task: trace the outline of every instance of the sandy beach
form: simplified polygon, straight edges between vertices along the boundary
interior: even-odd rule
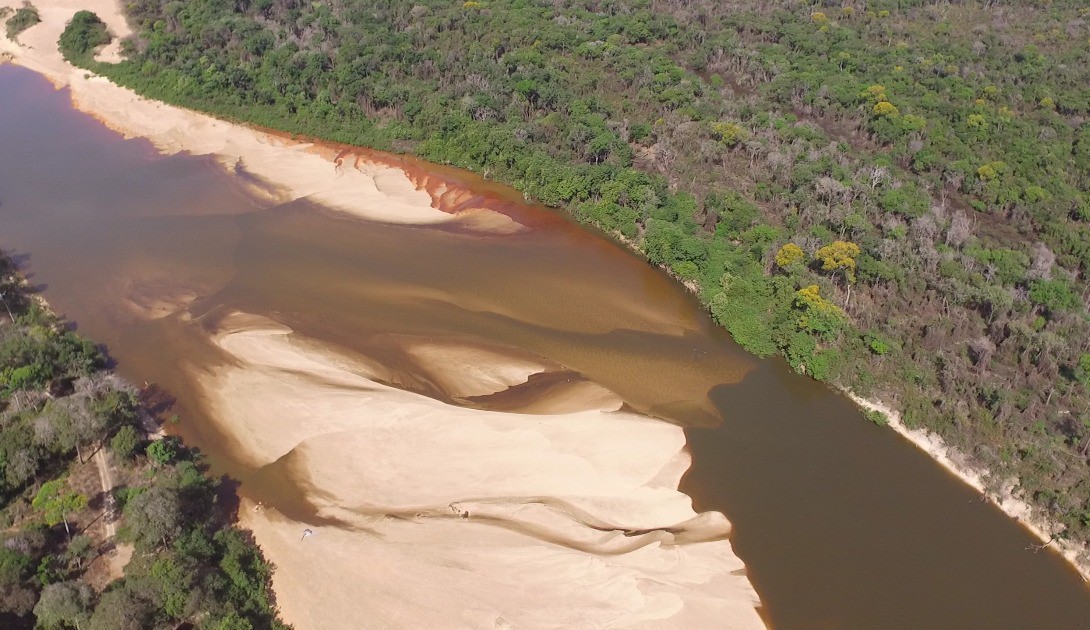
[[[149,139],[162,154],[186,153],[214,156],[225,169],[238,173],[254,195],[273,203],[283,203],[304,198],[336,210],[371,220],[405,224],[430,224],[457,222],[466,228],[486,232],[510,233],[522,228],[502,214],[482,208],[460,207],[457,213],[443,211],[460,192],[432,187],[434,196],[424,182],[417,182],[401,169],[376,161],[371,154],[347,154],[309,143],[297,142],[141,97],[135,93],[67,63],[57,49],[57,41],[71,16],[79,10],[92,10],[106,23],[115,40],[96,55],[100,61],[118,60],[120,40],[131,32],[120,12],[120,5],[112,0],[45,0],[34,3],[43,21],[18,35],[16,43],[0,36],[0,55],[47,77],[57,88],[67,87],[77,108],[91,114],[125,137]],[[0,7],[21,7],[21,0],[0,0]]]
[[[619,395],[516,348],[444,340],[395,340],[421,376],[459,405],[390,386],[380,360],[320,345],[273,320],[238,313],[225,319],[210,339],[227,360],[211,369],[194,370],[206,411],[230,442],[229,451],[244,465],[260,470],[252,499],[244,497],[238,516],[276,567],[274,589],[284,620],[298,628],[420,627],[441,628],[760,628],[759,599],[729,541],[730,524],[721,513],[697,513],[677,485],[690,463],[682,428],[623,410]],[[241,174],[257,196],[276,204],[302,198],[372,221],[422,225],[455,222],[473,230],[507,233],[522,227],[504,214],[473,206],[471,194],[363,156],[291,141],[149,100],[65,63],[55,45],[69,17],[81,8],[95,11],[116,36],[129,31],[113,1],[41,0],[35,3],[44,21],[21,34],[17,43],[0,38],[0,54],[69,88],[76,106],[128,137],[149,139],[160,152],[212,155],[225,170]],[[261,490],[279,484],[302,488],[307,508],[290,514],[259,503]],[[164,318],[184,307],[194,296],[182,292],[176,300],[137,305],[141,318]],[[529,397],[519,390],[533,379],[551,380]],[[117,59],[116,43],[99,54],[102,59]],[[0,6],[15,6],[20,0],[0,0]]]

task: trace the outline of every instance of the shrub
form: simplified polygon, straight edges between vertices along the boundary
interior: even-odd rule
[[[38,10],[27,1],[22,7],[15,11],[13,15],[8,20],[6,24],[6,32],[8,39],[15,41],[18,35],[29,28],[41,22]]]
[[[131,459],[137,451],[140,442],[140,438],[136,430],[130,425],[125,425],[114,435],[110,442],[111,450],[119,457],[125,460]]]
[[[66,60],[77,65],[84,63],[89,59],[95,48],[109,43],[111,38],[107,31],[106,26],[97,15],[89,11],[83,10],[76,13],[66,27],[58,42],[59,48]]]
[[[870,421],[879,426],[887,426],[889,423],[889,418],[885,413],[875,410],[864,410],[863,415]]]

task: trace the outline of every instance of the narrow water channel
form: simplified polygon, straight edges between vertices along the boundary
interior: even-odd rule
[[[273,483],[239,461],[229,440],[206,418],[189,369],[217,359],[193,320],[208,322],[235,311],[271,317],[307,337],[378,359],[398,385],[452,404],[520,408],[557,384],[546,379],[486,400],[453,397],[439,382],[421,375],[396,342],[403,339],[456,340],[482,347],[514,348],[562,367],[565,381],[586,380],[618,394],[631,409],[685,426],[694,463],[681,486],[700,510],[721,510],[734,524],[732,541],[764,603],[764,616],[776,628],[1078,628],[1090,624],[1090,593],[1076,573],[1051,552],[1033,553],[1034,537],[889,430],[866,423],[847,399],[787,370],[780,360],[758,361],[742,352],[679,286],[609,241],[545,209],[520,204],[517,193],[438,166],[436,170],[474,185],[488,203],[518,217],[530,229],[511,235],[481,235],[446,227],[407,227],[365,222],[300,201],[276,207],[263,205],[207,157],[161,157],[143,140],[126,140],[70,106],[67,96],[27,70],[0,65],[0,247],[14,256],[52,305],[94,340],[108,346],[120,372],[135,382],[152,381],[171,394],[182,422],[172,428],[204,451],[215,468],[242,481],[241,489],[286,511],[308,509],[290,487]]]

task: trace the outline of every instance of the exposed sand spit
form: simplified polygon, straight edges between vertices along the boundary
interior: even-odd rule
[[[451,395],[460,398],[493,394],[524,382],[533,374],[550,369],[545,363],[525,357],[516,358],[467,344],[432,342],[409,343],[407,351],[429,372],[432,379]]]
[[[420,627],[635,627],[760,627],[758,600],[728,542],[729,524],[719,513],[697,515],[676,486],[689,463],[681,428],[628,413],[587,410],[555,415],[526,415],[465,409],[369,380],[366,365],[296,337],[283,327],[250,317],[242,327],[233,319],[215,343],[233,359],[200,379],[212,417],[227,419],[221,428],[235,439],[238,457],[263,468],[256,487],[275,488],[290,484],[303,489],[314,516],[295,520],[272,508],[240,513],[278,569],[274,581],[285,619],[304,628],[415,626]],[[305,527],[315,534],[300,540]]]
[[[120,59],[119,39],[131,33],[117,3],[112,0],[39,0],[35,2],[43,21],[20,34],[18,44],[0,36],[0,59],[6,54],[19,64],[45,75],[58,87],[69,87],[75,105],[125,136],[147,138],[165,155],[182,152],[215,156],[224,168],[247,176],[265,196],[278,203],[307,198],[331,208],[370,220],[408,224],[456,223],[474,231],[507,233],[523,228],[504,215],[480,207],[453,214],[440,208],[442,202],[400,168],[382,162],[371,152],[345,155],[336,149],[288,139],[140,97],[133,92],[66,63],[57,49],[57,41],[71,17],[82,8],[97,13],[115,36],[115,41],[98,54],[100,60],[114,62]],[[0,6],[19,7],[22,0],[0,0]]]

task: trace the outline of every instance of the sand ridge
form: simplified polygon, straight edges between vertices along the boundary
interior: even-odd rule
[[[240,510],[240,516],[279,568],[273,580],[286,619],[302,628],[344,627],[345,614],[358,615],[372,626],[580,628],[629,627],[761,627],[758,599],[728,541],[729,523],[720,513],[697,514],[677,485],[690,462],[681,428],[630,413],[589,408],[562,414],[528,415],[461,408],[368,379],[368,363],[301,338],[275,322],[247,315],[244,323],[228,318],[214,341],[232,360],[198,377],[211,417],[223,419],[222,430],[238,437],[238,458],[262,469],[259,485],[280,488],[286,482],[305,489],[315,513],[313,519],[292,519],[270,506]],[[491,374],[478,375],[489,388]],[[474,375],[461,374],[464,386]]]

